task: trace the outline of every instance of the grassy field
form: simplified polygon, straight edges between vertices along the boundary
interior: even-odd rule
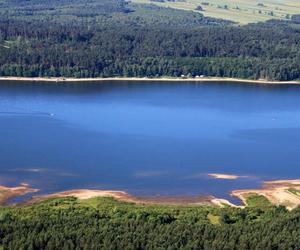
[[[168,7],[187,10],[195,10],[198,6],[202,7],[203,11],[199,11],[206,16],[231,20],[238,23],[243,24],[269,20],[270,19],[288,19],[294,14],[300,14],[300,0],[228,0],[160,0],[132,0],[132,2],[141,3],[154,4],[159,6]]]
[[[254,194],[250,194],[246,196],[246,202],[249,207],[256,207],[265,209],[272,206],[271,202],[265,197],[261,195]]]

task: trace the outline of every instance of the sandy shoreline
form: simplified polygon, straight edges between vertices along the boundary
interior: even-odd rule
[[[51,82],[55,83],[74,82],[96,82],[119,81],[131,81],[152,82],[156,81],[169,82],[200,82],[198,83],[205,82],[228,82],[261,84],[286,85],[300,85],[300,81],[280,81],[258,80],[250,80],[246,79],[214,77],[184,78],[173,78],[163,77],[159,78],[135,77],[119,77],[97,78],[70,78],[56,77],[58,78],[52,77],[48,78],[44,77],[0,77],[0,81],[19,81],[42,82]]]
[[[78,198],[79,200],[83,200],[98,197],[110,197],[120,201],[133,203],[138,204],[152,205],[157,204],[164,205],[162,204],[169,205],[211,205],[211,200],[215,198],[212,196],[160,196],[140,197],[132,195],[124,191],[108,190],[79,189],[74,189],[76,190],[71,190],[59,192],[47,195],[42,195],[34,196],[29,200],[25,202],[28,204],[38,201],[45,200],[51,198],[74,197]]]
[[[243,208],[247,205],[247,197],[250,195],[260,195],[266,198],[274,205],[282,205],[291,210],[300,205],[300,179],[295,179],[293,180],[285,180],[265,181],[261,188],[253,189],[233,190],[230,194],[243,202],[243,205],[236,205],[225,199],[212,196],[212,195],[194,197],[188,196],[174,196],[170,197],[166,196],[152,197],[137,197],[129,194],[123,191],[101,190],[96,190],[82,189],[66,191],[44,196],[39,196],[33,197],[33,201],[41,199],[45,199],[53,197],[66,197],[71,196],[76,197],[79,199],[87,199],[95,197],[111,197],[121,201],[130,202],[138,204],[157,204],[180,205],[209,205],[221,207],[228,206]]]
[[[33,193],[39,191],[38,189],[31,188],[28,184],[24,183],[23,182],[20,186],[16,187],[12,187],[0,186],[0,205],[5,205],[7,201],[8,201],[13,198],[21,196],[29,193]]]
[[[293,180],[283,180],[267,181],[263,182],[262,188],[254,189],[235,190],[231,192],[231,195],[240,199],[247,207],[247,196],[251,195],[255,195],[264,196],[268,200],[274,205],[284,205],[287,209],[291,210],[295,208],[300,205],[300,179],[295,179]]]
[[[300,205],[300,179],[296,179],[292,180],[285,180],[265,181],[260,189],[249,189],[233,190],[230,194],[243,202],[243,205],[236,205],[225,199],[212,196],[213,195],[201,196],[162,196],[140,197],[132,195],[124,191],[108,190],[81,189],[69,190],[46,195],[33,196],[21,204],[31,204],[35,202],[45,200],[50,198],[75,197],[81,200],[97,197],[110,197],[120,201],[128,202],[138,204],[152,205],[156,204],[161,205],[209,205],[221,207],[228,206],[243,208],[247,205],[247,198],[250,195],[256,195],[263,196],[274,205],[282,205],[291,210]],[[39,191],[38,189],[34,189],[25,183],[24,183],[17,187],[10,187],[0,186],[0,205],[4,205],[9,199],[31,193]]]

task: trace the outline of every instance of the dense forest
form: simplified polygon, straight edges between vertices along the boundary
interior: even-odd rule
[[[80,201],[75,198],[59,198],[42,201],[33,204],[9,208],[5,207],[0,208],[0,243],[4,249],[137,249],[233,249],[262,249],[266,250],[281,249],[300,249],[300,209],[295,209],[289,213],[284,207],[266,206],[251,206],[245,209],[229,208],[220,208],[204,206],[138,205],[117,201],[110,198],[95,198]]]
[[[83,0],[56,0],[52,1],[38,0],[1,0],[0,5],[0,76],[88,77],[131,76],[148,77],[168,76],[177,77],[182,75],[191,76],[201,75],[212,76],[246,78],[250,79],[293,80],[300,78],[300,25],[296,16],[290,21],[271,21],[240,26],[228,21],[206,17],[199,13],[147,5],[135,4],[121,0],[93,0],[87,2]]]

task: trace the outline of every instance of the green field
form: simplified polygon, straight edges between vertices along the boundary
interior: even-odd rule
[[[187,10],[195,10],[198,5],[202,7],[203,11],[199,11],[206,16],[225,19],[244,24],[255,22],[264,21],[271,19],[288,19],[294,14],[300,14],[300,0],[287,0],[289,1],[281,0],[224,0],[171,0],[132,0],[133,2],[140,3],[151,3],[159,6],[168,7]]]
[[[255,207],[265,209],[272,206],[271,202],[265,197],[261,195],[253,194],[248,194],[246,197],[246,202],[249,207]]]

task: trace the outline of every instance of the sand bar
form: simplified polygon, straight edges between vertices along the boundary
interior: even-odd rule
[[[238,179],[243,177],[244,176],[233,175],[227,174],[211,173],[206,174],[210,177],[217,179],[221,179],[234,180]]]

